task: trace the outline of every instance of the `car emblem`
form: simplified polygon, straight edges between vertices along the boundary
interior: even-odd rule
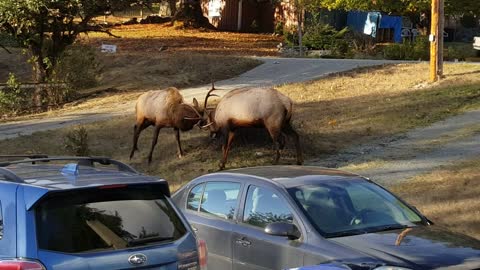
[[[144,264],[147,260],[147,257],[145,255],[141,254],[135,254],[133,255],[132,255],[128,258],[128,262],[132,265],[136,265],[136,266]]]

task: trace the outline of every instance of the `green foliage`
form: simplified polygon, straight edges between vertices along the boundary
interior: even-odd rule
[[[135,0],[118,0],[114,1],[106,0],[63,0],[59,1],[43,0],[19,0],[15,1],[9,0],[0,0],[0,32],[6,33],[12,38],[16,40],[19,44],[28,48],[32,58],[31,62],[35,71],[35,78],[37,82],[45,82],[52,72],[58,58],[69,45],[73,44],[79,34],[91,31],[107,31],[101,25],[93,24],[92,19],[96,16],[103,14],[107,11],[123,8],[130,5]]]
[[[73,155],[80,156],[88,156],[90,153],[88,142],[89,141],[88,136],[88,132],[85,127],[81,126],[74,129],[67,133],[64,139],[64,147],[67,152]]]
[[[475,57],[476,55],[476,51],[471,47],[473,46],[469,43],[451,43],[449,44],[445,44],[445,49],[444,58],[447,60],[452,61],[457,60],[462,61],[468,59],[466,58]]]
[[[98,81],[98,75],[101,69],[101,65],[96,52],[92,47],[83,45],[75,45],[68,48],[60,57],[57,64],[55,65],[54,78],[54,82],[66,83],[71,90],[83,89],[96,86]]]
[[[0,45],[2,45],[6,47],[19,47],[20,45],[13,37],[4,32],[0,32]]]
[[[306,27],[305,33],[303,37],[303,43],[307,48],[314,49],[333,50],[346,45],[342,40],[348,31],[347,27],[339,31],[338,31],[333,27],[327,24],[313,23]]]
[[[358,10],[369,11],[374,10],[403,15],[409,15],[413,13],[423,12],[427,12],[430,10],[431,0],[378,0],[374,1],[356,0],[300,0],[304,5],[305,7],[313,9],[319,7],[331,9]],[[472,0],[445,0],[445,11],[447,15],[480,14],[480,1]]]
[[[460,21],[461,25],[466,28],[474,28],[478,26],[479,20],[480,19],[479,17],[472,14],[465,14],[461,17]]]
[[[412,43],[413,42],[406,42],[402,44],[391,44],[386,46],[383,50],[383,52],[385,59],[394,60],[429,60],[429,43],[427,37],[418,37],[416,41]]]
[[[9,77],[6,83],[6,87],[0,90],[0,114],[6,114],[17,113],[26,110],[30,105],[30,100],[27,90],[23,90],[20,83],[14,74],[10,72]]]

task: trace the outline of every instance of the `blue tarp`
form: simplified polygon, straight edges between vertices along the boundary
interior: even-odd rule
[[[347,18],[347,25],[352,29],[358,32],[359,32],[363,33],[368,14],[367,12],[363,12],[353,11],[348,13]]]
[[[371,18],[380,17],[380,25],[376,28],[394,28],[394,41],[398,43],[402,43],[402,38],[401,34],[402,30],[402,17],[398,16],[393,16],[383,15],[379,16],[377,12],[371,12],[369,17],[369,12],[353,11],[348,13],[347,18],[347,25],[354,30],[363,33],[365,33],[367,26],[368,28],[372,27],[372,23]],[[375,37],[376,29],[372,29],[373,36]]]
[[[380,26],[380,28],[393,28],[394,30],[394,40],[397,44],[402,42],[402,27],[403,23],[402,21],[402,17],[398,16],[393,16],[383,15],[381,19]]]

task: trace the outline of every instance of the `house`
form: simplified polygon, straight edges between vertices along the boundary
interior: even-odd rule
[[[275,19],[275,10],[274,6],[270,0],[202,0],[202,8],[205,16],[209,19],[210,23],[220,30],[246,32],[273,32]]]

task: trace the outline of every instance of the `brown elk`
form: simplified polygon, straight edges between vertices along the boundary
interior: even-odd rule
[[[202,120],[202,115],[196,99],[193,99],[193,106],[185,103],[178,89],[171,87],[166,89],[154,91],[150,91],[141,95],[138,99],[136,105],[136,123],[134,127],[133,147],[129,158],[133,158],[134,154],[138,149],[138,140],[141,132],[149,126],[154,125],[155,129],[152,143],[147,162],[151,163],[153,152],[158,140],[159,133],[162,128],[168,127],[174,129],[177,145],[178,156],[181,158],[183,154],[180,141],[180,131],[186,131],[191,130],[194,126],[199,125]]]
[[[298,133],[291,126],[293,103],[291,99],[272,88],[244,88],[233,90],[225,95],[219,102],[216,108],[212,110],[206,110],[208,101],[215,89],[213,86],[205,98],[205,111],[206,119],[208,124],[204,127],[209,126],[211,132],[223,134],[225,139],[223,146],[223,157],[219,167],[224,170],[229,151],[235,135],[235,131],[239,128],[262,127],[267,129],[275,145],[276,155],[274,160],[274,164],[278,163],[280,156],[280,150],[284,148],[285,144],[285,136],[289,136],[294,139],[297,155],[297,164],[302,164],[303,160]]]

